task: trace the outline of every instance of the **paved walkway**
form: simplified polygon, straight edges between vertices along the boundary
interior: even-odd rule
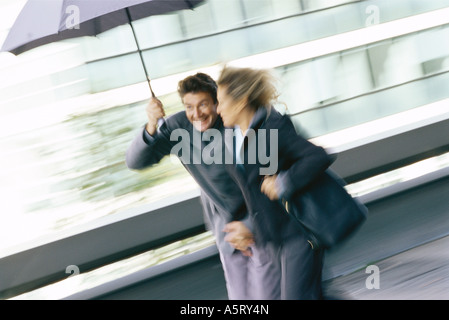
[[[342,276],[326,282],[327,291],[330,296],[343,299],[368,300],[449,300],[449,236],[448,236],[411,249],[377,262],[373,262],[379,269],[379,289],[367,289],[366,284],[368,278],[369,284],[375,284],[372,280],[373,272],[366,273],[366,269],[359,270],[348,275]]]

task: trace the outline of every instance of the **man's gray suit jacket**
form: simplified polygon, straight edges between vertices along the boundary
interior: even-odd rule
[[[218,247],[222,253],[230,253],[235,250],[225,241],[223,229],[226,223],[237,220],[243,220],[247,221],[248,217],[244,200],[241,191],[235,181],[230,177],[223,161],[219,164],[215,163],[207,164],[201,159],[195,158],[208,146],[207,151],[222,149],[224,155],[224,144],[220,141],[202,136],[203,134],[193,128],[192,123],[188,120],[184,111],[169,116],[152,137],[144,128],[140,129],[126,152],[126,165],[133,170],[141,170],[157,163],[164,157],[170,154],[174,154],[179,157],[182,163],[198,184],[201,190],[201,199],[206,226],[215,234]],[[212,128],[223,133],[225,128],[219,116]],[[185,149],[180,152],[181,145],[189,149],[187,153]]]

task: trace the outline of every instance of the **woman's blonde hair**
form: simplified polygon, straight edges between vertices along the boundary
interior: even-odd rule
[[[276,102],[279,95],[275,85],[276,83],[277,79],[270,70],[261,69],[241,68],[231,67],[225,66],[222,71],[220,76],[217,82],[218,86],[226,87],[228,93],[233,99],[238,101],[243,98],[247,98],[248,105],[256,109],[263,107],[269,108]]]

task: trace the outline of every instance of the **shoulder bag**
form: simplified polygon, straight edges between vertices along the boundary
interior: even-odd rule
[[[367,218],[368,210],[358,199],[352,197],[344,187],[345,183],[343,180],[330,170],[327,170],[316,179],[313,183],[300,193],[296,194],[288,201],[283,200],[283,203],[288,213],[292,215],[299,223],[308,236],[311,247],[315,250],[323,248],[326,249],[333,247],[349,237],[360,227]]]

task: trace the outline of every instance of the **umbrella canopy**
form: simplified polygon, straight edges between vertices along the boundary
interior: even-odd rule
[[[149,86],[150,80],[145,66],[140,48],[131,22],[137,20],[154,15],[158,15],[182,9],[192,9],[205,0],[28,0],[11,29],[0,51],[10,52],[15,54],[19,54],[42,45],[67,39],[85,36],[94,36],[118,26],[130,23]],[[152,90],[150,85],[151,94],[155,96]]]
[[[94,36],[115,27],[143,18],[154,15],[158,15],[182,9],[192,9],[205,0],[28,0],[11,29],[0,51],[7,51],[18,54],[42,45],[66,39],[84,36]]]

